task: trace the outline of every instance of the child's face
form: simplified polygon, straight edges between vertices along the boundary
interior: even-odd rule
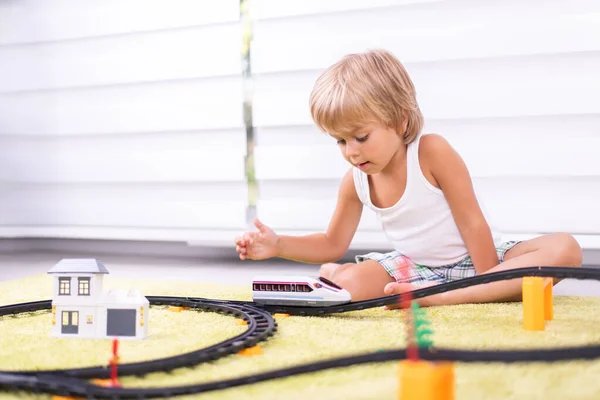
[[[343,134],[331,134],[336,140],[344,158],[352,165],[360,169],[369,175],[383,171],[398,151],[404,151],[403,141],[400,135],[393,129],[387,127],[383,124],[379,123],[370,123],[353,133]]]

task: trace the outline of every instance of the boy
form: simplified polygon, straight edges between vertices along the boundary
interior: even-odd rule
[[[559,233],[545,235],[525,241],[500,243],[488,224],[475,195],[469,173],[462,159],[442,136],[435,134],[422,134],[423,118],[417,102],[413,83],[400,61],[387,51],[376,50],[346,56],[323,72],[317,80],[310,97],[311,114],[317,126],[336,140],[342,155],[351,167],[342,179],[336,207],[326,232],[303,236],[281,236],[259,221],[254,221],[258,231],[246,233],[234,241],[241,260],[277,257],[309,263],[322,264],[319,274],[350,291],[353,301],[385,296],[480,274],[530,266],[581,266],[583,253],[576,240],[569,234]],[[465,288],[430,296],[418,301],[423,306],[512,301],[521,301],[521,278]],[[357,257],[356,263],[340,264],[333,263],[345,254],[356,230],[365,205],[377,213],[387,236],[394,250],[388,253],[370,253]],[[407,260],[411,265],[408,278],[403,280],[399,267]]]

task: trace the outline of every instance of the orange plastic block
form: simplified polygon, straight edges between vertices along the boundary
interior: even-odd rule
[[[246,320],[240,319],[236,319],[236,325],[245,325],[247,326],[248,324]]]
[[[553,283],[554,283],[552,278],[544,278],[544,316],[545,320],[552,320],[554,316],[553,311]]]
[[[454,363],[450,362],[441,362],[437,363],[420,360],[416,361],[406,360],[402,360],[399,365],[400,379],[400,387],[398,399],[405,400],[453,400],[455,396],[455,384]]]
[[[190,307],[174,306],[169,306],[168,309],[169,311],[176,312],[181,312],[183,310],[188,310],[189,308]]]
[[[398,399],[405,400],[454,400],[454,363],[450,362],[441,362],[437,363],[420,360],[416,361],[406,360],[400,361],[400,389],[398,392]]]
[[[553,282],[552,278],[534,277],[524,277],[522,285],[522,293],[524,324],[524,329],[532,331],[539,331],[545,329],[545,321],[553,319]]]
[[[54,400],[83,400],[83,398],[77,397],[61,396],[53,395],[51,399]]]
[[[280,318],[285,318],[290,316],[290,314],[282,313],[276,313],[273,315],[275,319]]]
[[[114,385],[111,379],[92,379],[92,382],[97,385],[99,386],[108,387],[121,387],[120,383],[117,380],[116,385]]]
[[[245,356],[250,356],[263,354],[263,351],[261,347],[257,345],[257,346],[246,348],[238,352],[238,354]]]

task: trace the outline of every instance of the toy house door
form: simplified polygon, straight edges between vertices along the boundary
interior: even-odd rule
[[[107,309],[107,336],[136,336],[136,309]]]
[[[78,315],[78,311],[62,311],[62,328],[61,333],[66,334],[78,334],[78,322],[79,320]]]

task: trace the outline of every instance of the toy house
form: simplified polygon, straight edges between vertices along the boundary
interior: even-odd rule
[[[51,336],[61,337],[102,338],[145,339],[148,335],[148,315],[149,301],[137,290],[133,289],[127,290],[103,290],[103,277],[110,272],[101,262],[95,259],[63,259],[47,272],[53,276],[52,313],[52,325]]]

